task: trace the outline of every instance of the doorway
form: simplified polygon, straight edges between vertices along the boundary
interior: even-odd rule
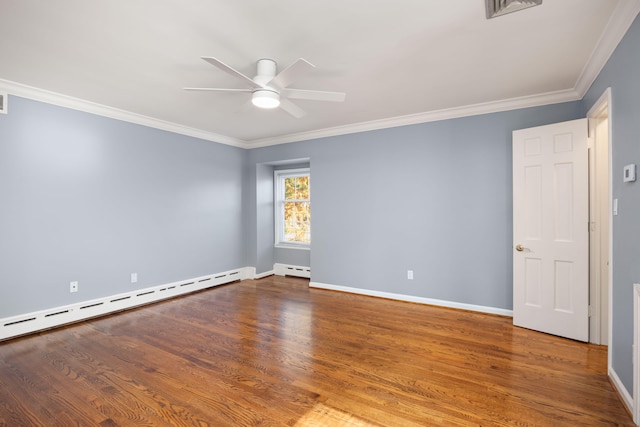
[[[550,262],[541,262],[545,247],[535,247],[534,242],[525,241],[537,231],[548,237],[536,225],[544,224],[543,219],[558,214],[558,208],[553,212],[544,214],[535,210],[537,200],[546,175],[535,175],[536,170],[541,173],[543,168],[529,163],[536,161],[536,154],[544,158],[543,153],[562,152],[561,148],[572,144],[561,144],[566,135],[579,131],[578,120],[574,130],[563,129],[573,122],[568,122],[514,131],[514,190],[518,183],[525,182],[514,195],[514,324],[541,331],[591,342],[596,344],[610,346],[611,328],[610,313],[612,264],[611,249],[612,245],[611,156],[611,90],[607,89],[589,111],[586,120],[582,120],[583,132],[576,141],[583,141],[584,165],[579,176],[560,174],[565,180],[552,180],[553,185],[569,182],[561,188],[551,188],[550,194],[562,193],[563,188],[571,190],[580,183],[583,204],[574,207],[584,214],[562,221],[562,215],[553,222],[557,234],[558,224],[571,225],[573,238],[554,239],[562,243],[572,242],[580,235],[584,236],[577,247],[584,250],[576,260],[583,260],[574,267],[570,262],[560,263],[567,270],[577,269],[584,276],[576,277],[573,273],[558,277],[558,264],[554,267],[552,275],[542,267]],[[581,322],[575,336],[558,330],[559,326],[573,322]],[[573,318],[554,321],[551,314],[576,314]],[[552,144],[548,140],[554,132],[559,133],[552,138],[557,146],[552,150],[536,150]],[[566,159],[559,162],[550,162],[556,167],[572,163]],[[544,315],[535,312],[534,308],[545,309],[554,308]],[[529,174],[518,180],[521,168]],[[572,209],[559,210],[568,214],[576,211]],[[525,168],[518,157],[526,158]],[[556,205],[548,201],[540,206]],[[570,302],[559,306],[558,300]],[[583,228],[588,221],[589,233]],[[583,287],[577,287],[576,282],[581,282]],[[611,353],[609,353],[609,366],[611,366]],[[521,227],[530,228],[525,233]],[[524,218],[520,223],[516,218]]]
[[[590,293],[590,342],[608,346],[611,334],[610,329],[610,286],[612,273],[611,244],[611,205],[611,148],[610,117],[611,91],[609,87],[586,115],[589,120],[589,225],[590,266],[589,271]],[[609,367],[611,364],[611,355],[609,351]]]

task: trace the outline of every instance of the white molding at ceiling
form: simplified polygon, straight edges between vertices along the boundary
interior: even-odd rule
[[[640,0],[620,0],[598,42],[575,84],[574,88],[565,90],[509,99],[414,114],[335,127],[254,140],[243,140],[181,125],[126,111],[10,81],[0,79],[0,89],[13,95],[128,122],[223,144],[249,149],[375,130],[499,112],[581,100],[601,71],[640,11]]]
[[[0,79],[0,90],[8,92],[9,94],[71,109],[90,113],[114,119],[141,125],[201,139],[247,149],[246,143],[242,140],[197,129],[123,110],[49,91],[6,80]]]
[[[580,100],[582,98],[576,91],[571,89],[541,94],[452,108],[372,121],[287,135],[283,136],[247,141],[250,148],[256,148],[315,139],[389,128],[438,121],[519,109]]]
[[[640,12],[640,0],[620,0],[608,22],[604,32],[601,35],[588,61],[582,71],[574,87],[582,99],[600,73],[637,16]]]
[[[451,119],[545,105],[581,100],[589,89],[640,12],[640,0],[620,0],[609,20],[603,32],[576,82],[573,89],[485,103],[427,112],[398,117],[292,134],[276,137],[245,141],[250,148],[256,148],[301,141],[408,125]]]

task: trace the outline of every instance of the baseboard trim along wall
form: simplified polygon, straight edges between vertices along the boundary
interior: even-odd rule
[[[494,314],[512,317],[514,311],[505,309],[483,306],[454,302],[408,295],[391,293],[336,285],[327,284],[316,282],[310,282],[309,286],[315,288],[339,291],[351,293],[397,300],[438,306],[450,308],[462,309],[467,310],[485,313]]]
[[[253,275],[254,279],[262,279],[262,278],[274,275],[274,271],[272,270],[261,273],[255,274]],[[255,272],[255,269],[254,270]]]
[[[626,389],[616,372],[611,366],[608,370],[608,375],[611,382],[618,393],[622,401],[626,406],[629,412],[632,414],[634,413],[634,408],[633,399],[630,393]]]
[[[84,320],[144,305],[201,290],[241,280],[253,279],[255,275],[255,268],[246,267],[233,270],[142,289],[96,299],[0,319],[0,341],[11,338]]]
[[[285,276],[286,275],[307,278],[311,278],[311,272],[310,267],[292,265],[276,263],[274,265],[273,274],[281,276]]]

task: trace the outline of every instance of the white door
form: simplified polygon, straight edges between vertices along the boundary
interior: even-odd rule
[[[514,281],[513,324],[519,326],[582,341],[589,341],[588,307],[589,303],[588,178],[587,118],[573,121],[514,131],[513,136],[513,226],[514,242],[513,259]]]

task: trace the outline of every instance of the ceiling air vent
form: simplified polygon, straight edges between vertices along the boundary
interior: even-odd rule
[[[6,114],[7,112],[7,93],[3,92],[0,92],[0,113],[2,113]]]
[[[490,19],[520,10],[539,5],[542,3],[542,0],[486,0],[486,5],[487,19]]]

